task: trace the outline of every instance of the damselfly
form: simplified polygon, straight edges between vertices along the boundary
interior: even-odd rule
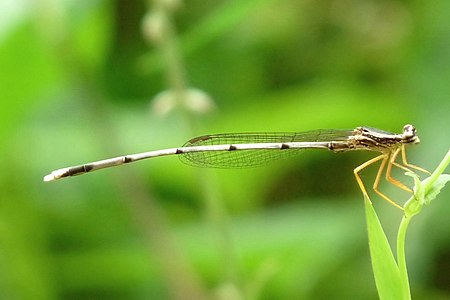
[[[101,169],[129,163],[148,158],[170,155],[179,155],[183,162],[194,166],[224,168],[238,168],[258,166],[287,155],[297,153],[301,150],[308,149],[324,149],[336,152],[342,152],[354,150],[365,150],[379,152],[379,155],[362,164],[353,170],[358,184],[365,197],[369,198],[368,194],[359,173],[367,167],[381,160],[381,164],[378,170],[373,186],[374,191],[384,199],[395,206],[401,208],[398,204],[377,189],[384,170],[386,179],[391,183],[405,191],[412,192],[412,190],[391,176],[391,172],[393,165],[407,171],[414,169],[424,172],[428,171],[407,162],[405,150],[405,144],[417,144],[420,140],[413,125],[404,125],[402,134],[396,134],[369,127],[358,127],[352,130],[318,130],[296,133],[238,133],[207,135],[194,138],[190,140],[181,147],[177,148],[171,148],[121,156],[56,170],[45,176],[43,181],[52,181],[65,177],[79,175]],[[396,162],[397,156],[401,153],[402,163]]]

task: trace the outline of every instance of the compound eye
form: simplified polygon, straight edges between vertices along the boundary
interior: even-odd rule
[[[411,136],[415,136],[416,132],[416,128],[412,125],[408,124],[403,127],[403,131],[404,135]]]

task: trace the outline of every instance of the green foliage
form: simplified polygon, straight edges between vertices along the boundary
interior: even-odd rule
[[[450,162],[450,150],[431,176],[421,182],[415,173],[409,173],[415,180],[414,194],[409,201],[405,204],[404,211],[405,214],[401,222],[397,238],[397,262],[395,259],[386,236],[371,203],[369,199],[365,199],[366,214],[369,237],[369,245],[371,254],[373,270],[378,292],[380,299],[411,299],[406,263],[405,246],[406,232],[412,217],[420,212],[424,204],[429,204],[440,192],[440,191],[450,179],[450,174],[442,174]]]
[[[0,2],[0,126],[0,166],[0,299],[51,299],[72,298],[145,299],[235,297],[259,299],[374,299],[377,294],[368,259],[361,196],[352,175],[353,168],[371,157],[369,153],[334,154],[305,152],[297,158],[250,170],[201,170],[182,165],[176,158],[162,158],[44,185],[41,177],[56,168],[123,154],[182,145],[186,140],[201,134],[246,131],[300,131],[322,128],[352,128],[361,124],[398,132],[408,122],[417,126],[422,145],[408,150],[409,160],[424,167],[436,164],[444,148],[448,150],[450,61],[447,54],[450,2],[418,3],[361,1],[349,2],[270,0],[220,1],[188,1],[176,8],[177,1],[154,1],[163,6],[146,6],[138,1],[39,1],[21,7],[23,1]],[[450,249],[448,218],[450,201],[437,201],[419,216],[408,253],[413,298],[440,299],[450,296],[444,270],[439,263]],[[191,112],[188,105],[195,101],[177,101],[168,114],[156,114],[153,99],[165,90],[180,92],[194,88],[201,90],[213,99],[215,110],[208,113]],[[173,26],[165,44],[148,40],[144,20],[160,9]],[[393,226],[382,217],[395,221],[399,212],[372,197],[388,236]],[[397,200],[407,195],[382,183],[380,188]],[[375,173],[368,170],[361,175],[368,188]],[[409,178],[399,173],[393,175],[406,184]],[[441,199],[448,198],[448,190],[442,190]]]

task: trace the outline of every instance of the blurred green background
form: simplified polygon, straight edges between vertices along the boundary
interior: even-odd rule
[[[302,131],[321,128],[353,128],[362,124],[398,133],[407,122],[416,125],[422,143],[409,149],[409,161],[432,171],[448,150],[450,99],[450,2],[444,0],[420,1],[332,0],[136,1],[4,0],[0,2],[0,120],[1,148],[0,197],[0,299],[377,299],[368,250],[362,196],[353,177],[352,169],[372,157],[374,153],[335,153],[313,151],[259,168],[230,170],[200,169],[184,165],[175,157],[160,158],[49,183],[42,182],[42,177],[54,169],[124,154],[179,146],[194,136],[211,133],[258,131]],[[413,299],[450,299],[450,192],[446,190],[412,222],[407,239],[407,255]],[[402,213],[373,195],[374,204],[392,241]],[[381,189],[401,204],[410,195],[383,182]],[[363,178],[369,187],[377,167],[364,171]],[[395,176],[411,186],[411,180],[398,171]]]

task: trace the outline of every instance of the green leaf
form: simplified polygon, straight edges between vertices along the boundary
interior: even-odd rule
[[[398,267],[381,224],[369,199],[365,198],[365,206],[368,230],[369,244],[370,251],[372,262],[372,266],[375,279],[376,285],[380,299],[402,299],[402,286]]]
[[[414,172],[406,172],[405,174],[409,176],[413,177],[415,183],[414,190],[414,194],[407,202],[404,207],[405,217],[411,217],[415,215],[420,212],[424,204],[430,204],[431,201],[437,197],[441,190],[450,179],[450,174],[442,174],[450,163],[450,149],[444,158],[435,170],[429,177],[422,181],[421,182],[419,178]]]
[[[448,174],[441,174],[433,183],[429,184],[429,180],[431,177],[428,178],[423,181],[422,184],[424,187],[425,193],[424,198],[424,202],[425,204],[429,204],[440,192],[440,191],[450,179],[450,175]]]

